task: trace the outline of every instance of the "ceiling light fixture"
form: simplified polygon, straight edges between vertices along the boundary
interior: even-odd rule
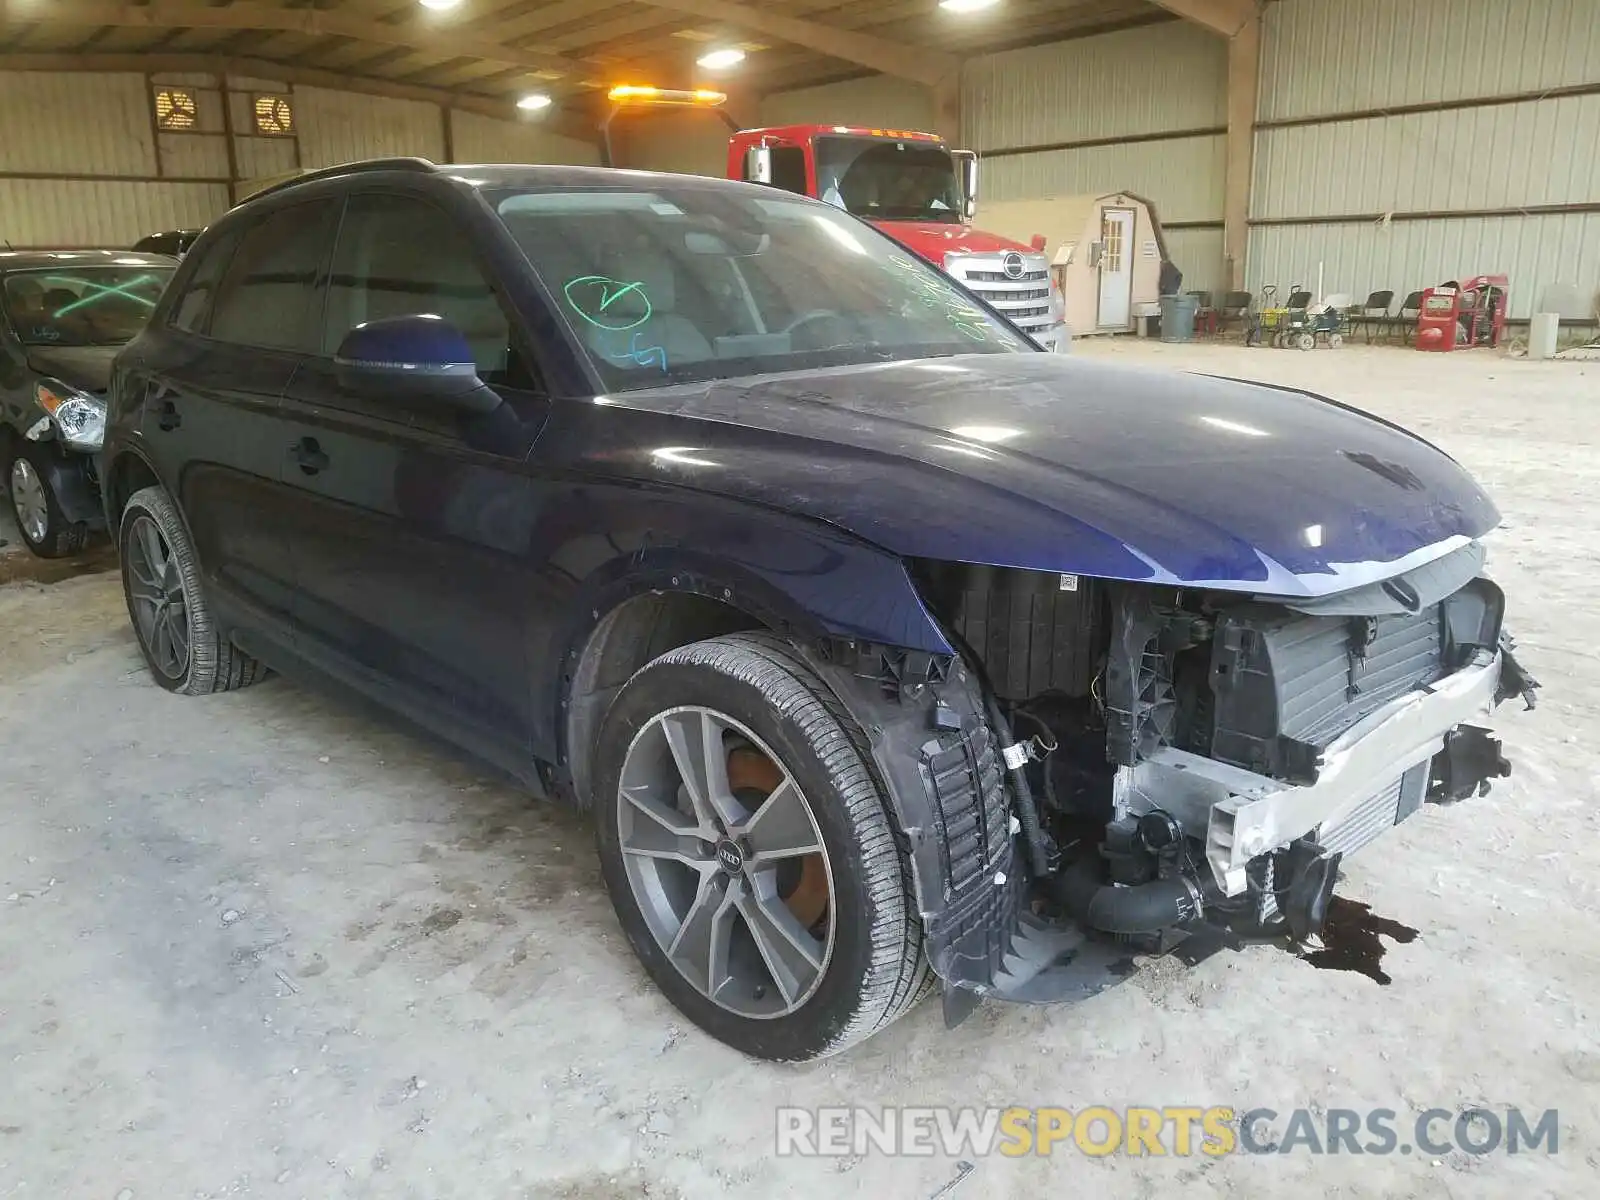
[[[1000,0],[940,0],[940,7],[948,11],[956,13],[969,13],[983,10],[995,6]]]
[[[726,47],[709,51],[697,59],[697,65],[712,70],[723,70],[733,68],[745,60],[746,54],[744,50],[736,47]]]
[[[552,103],[552,98],[546,93],[530,93],[522,96],[517,100],[517,108],[523,111],[530,112],[542,110],[549,107]]]
[[[443,11],[455,8],[460,2],[460,0],[419,0],[422,6],[431,10],[438,11]]]

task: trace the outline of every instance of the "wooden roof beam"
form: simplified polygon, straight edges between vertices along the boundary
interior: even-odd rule
[[[1225,37],[1232,38],[1257,17],[1259,9],[1256,0],[1152,0],[1160,7]]]
[[[469,57],[534,71],[551,70],[580,79],[604,80],[606,72],[599,64],[567,56],[508,46],[494,38],[457,33],[418,18],[392,23],[310,8],[288,8],[246,0],[223,7],[161,1],[143,6],[94,0],[53,0],[48,4],[29,3],[24,0],[3,0],[3,23],[93,29],[104,26],[130,28],[252,30],[346,37],[364,43],[402,47],[450,57]]]
[[[890,75],[936,87],[959,72],[959,58],[928,48],[871,36],[812,21],[792,17],[729,0],[637,0],[645,5],[677,12],[696,18],[724,23]]]

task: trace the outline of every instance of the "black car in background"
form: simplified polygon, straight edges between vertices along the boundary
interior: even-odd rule
[[[180,229],[148,235],[135,243],[134,250],[139,252],[165,254],[180,258],[201,234],[204,229]]]
[[[115,250],[25,251],[0,253],[0,477],[25,544],[40,557],[56,557],[80,551],[92,531],[103,526],[97,466],[105,429],[105,393],[114,354],[143,327],[176,264],[172,257]]]

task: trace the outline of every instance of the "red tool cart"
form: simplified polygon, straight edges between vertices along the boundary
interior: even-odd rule
[[[1427,351],[1445,351],[1476,346],[1499,346],[1503,336],[1508,293],[1508,281],[1506,275],[1483,275],[1462,282],[1452,281],[1424,291],[1416,328],[1415,347]]]

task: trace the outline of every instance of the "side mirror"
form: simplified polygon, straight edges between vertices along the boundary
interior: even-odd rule
[[[439,405],[478,415],[494,411],[502,401],[478,376],[469,342],[452,323],[436,315],[420,314],[374,320],[357,326],[344,337],[333,359],[338,386],[353,394],[379,400]]]
[[[754,145],[747,150],[745,158],[745,174],[747,181],[770,186],[773,179],[773,158],[771,148],[763,143]]]
[[[960,150],[951,152],[957,166],[962,197],[962,215],[964,220],[970,222],[975,218],[978,195],[978,156],[974,151]]]

